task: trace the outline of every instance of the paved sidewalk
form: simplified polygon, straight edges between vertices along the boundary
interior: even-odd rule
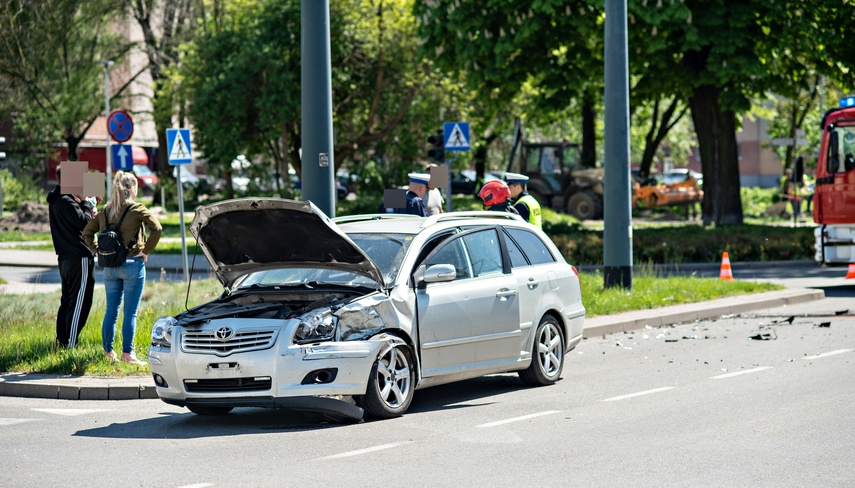
[[[726,315],[807,302],[823,299],[824,291],[812,289],[786,289],[778,291],[720,299],[706,302],[678,305],[648,310],[635,311],[586,319],[583,334],[587,338],[605,334],[641,329],[647,326],[656,327],[708,319]],[[0,396],[11,396],[64,399],[101,400],[152,399],[157,398],[153,380],[150,375],[118,378],[112,377],[96,377],[15,373],[0,374]]]

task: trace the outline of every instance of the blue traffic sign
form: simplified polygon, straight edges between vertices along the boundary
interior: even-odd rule
[[[128,141],[132,137],[134,126],[132,119],[129,113],[124,110],[119,109],[111,112],[108,117],[108,133],[116,142],[121,143]]]
[[[127,144],[115,144],[111,146],[112,160],[112,166],[113,170],[120,170],[125,171],[132,170],[134,164],[132,146]]]
[[[168,161],[170,165],[178,165],[191,164],[192,160],[191,137],[189,129],[167,129],[167,139]]]
[[[443,124],[444,144],[445,151],[470,151],[470,145],[469,122],[446,122]]]

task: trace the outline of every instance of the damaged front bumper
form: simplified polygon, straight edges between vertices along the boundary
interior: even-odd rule
[[[213,341],[190,343],[188,335],[210,334],[212,338],[217,330],[228,329],[242,331],[240,318],[226,318],[211,321],[190,333],[182,327],[175,327],[171,347],[151,346],[148,356],[158,395],[166,403],[181,406],[236,407],[242,406],[286,408],[340,414],[343,407],[354,416],[356,407],[335,397],[365,394],[372,366],[389,340],[364,340],[341,342],[334,341],[294,344],[292,339],[300,320],[252,319],[253,331],[269,331],[269,344],[255,337],[256,344],[233,353]],[[334,405],[345,403],[349,408]]]

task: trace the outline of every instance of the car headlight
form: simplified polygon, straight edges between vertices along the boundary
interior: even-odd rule
[[[177,320],[172,317],[164,316],[155,321],[152,327],[151,336],[152,345],[163,347],[171,347],[173,327],[177,324]]]
[[[331,338],[335,327],[336,318],[331,313],[331,309],[325,309],[320,311],[314,311],[302,316],[296,330],[295,337],[296,341],[302,341],[326,339]]]

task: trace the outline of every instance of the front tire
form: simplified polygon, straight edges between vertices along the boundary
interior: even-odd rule
[[[601,196],[590,190],[584,190],[573,194],[566,202],[566,212],[582,220],[591,220],[600,218],[603,210],[603,205]]]
[[[527,369],[519,372],[520,379],[527,385],[534,386],[544,386],[554,384],[559,378],[563,369],[565,345],[562,330],[557,320],[552,315],[547,315],[541,321],[536,330],[531,363]]]
[[[415,384],[415,373],[413,357],[409,349],[405,344],[397,343],[379,355],[372,368],[366,393],[359,402],[364,409],[367,417],[379,419],[385,419],[398,417],[404,414],[412,402]]]

